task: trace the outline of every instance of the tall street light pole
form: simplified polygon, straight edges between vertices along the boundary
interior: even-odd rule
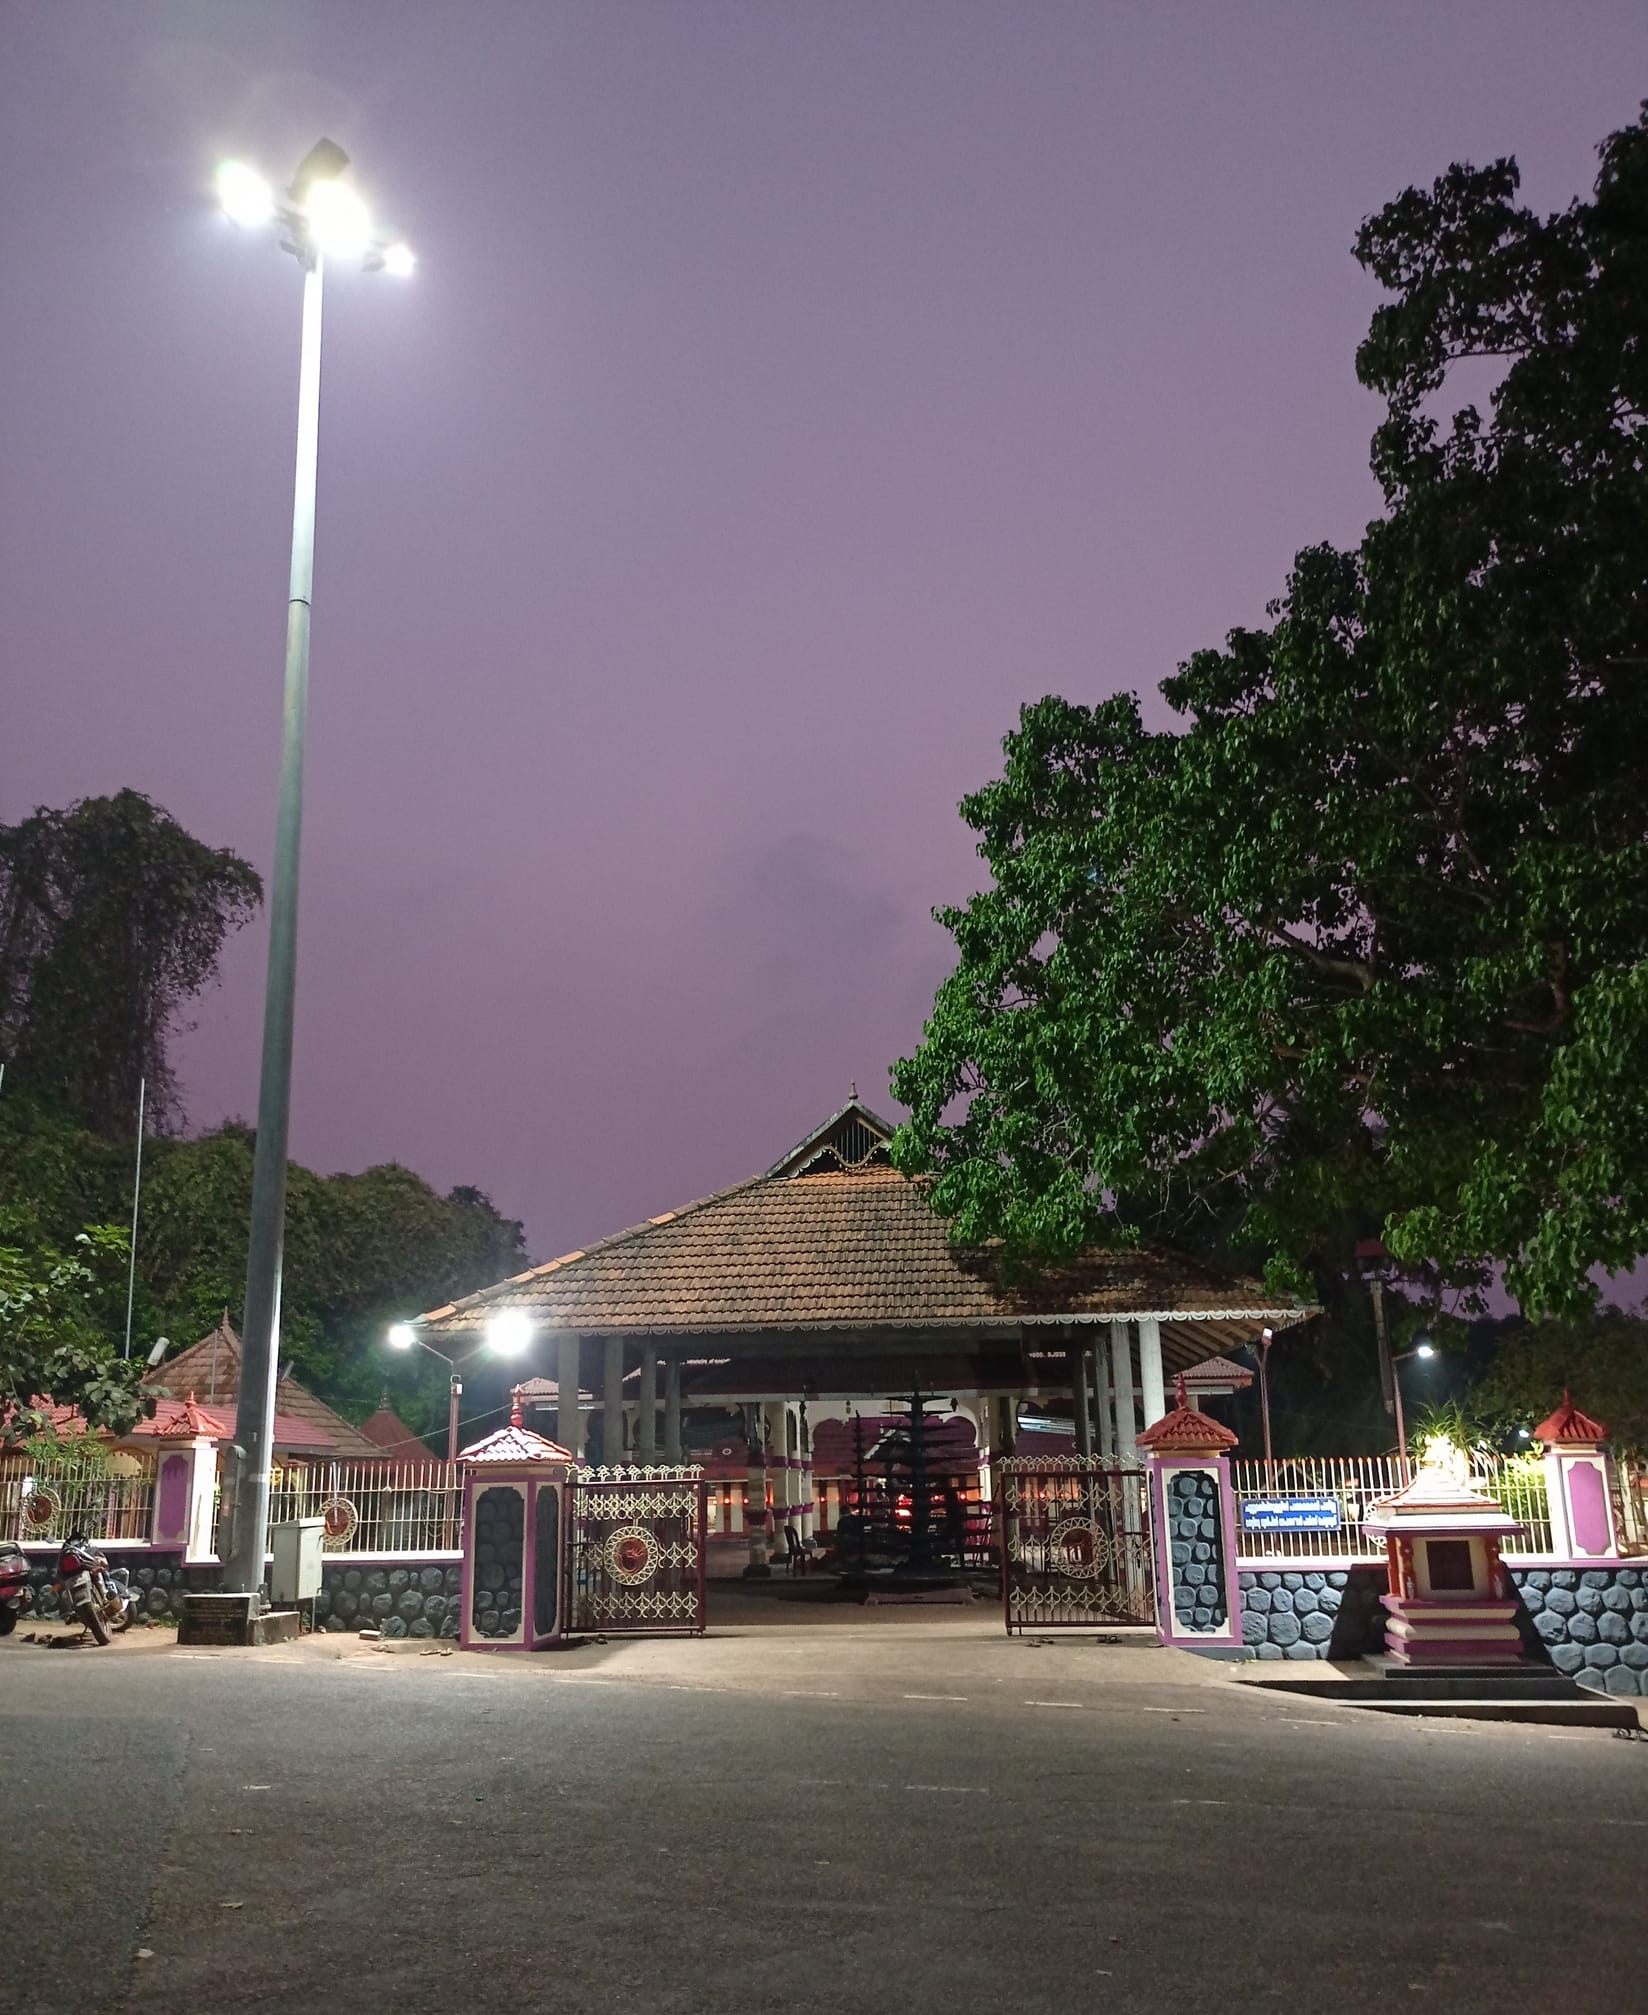
[[[1404,1484],[1411,1479],[1411,1465],[1406,1438],[1400,1370],[1402,1364],[1413,1358],[1427,1359],[1434,1355],[1434,1347],[1428,1342],[1423,1342],[1410,1351],[1394,1354],[1390,1358],[1394,1408],[1400,1455],[1400,1470]]]
[[[269,907],[270,935],[235,1443],[224,1521],[229,1534],[223,1585],[230,1592],[254,1594],[262,1585],[266,1552],[282,1277],[303,788],[315,526],[323,269],[327,257],[407,273],[413,262],[405,247],[378,244],[361,198],[342,179],[349,157],[324,139],[305,157],[284,200],[245,164],[227,163],[219,172],[219,194],[231,220],[246,227],[274,223],[304,270],[296,459],[276,846]]]

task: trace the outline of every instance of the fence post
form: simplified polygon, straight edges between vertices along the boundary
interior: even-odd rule
[[[1178,1382],[1177,1407],[1138,1436],[1146,1457],[1157,1583],[1158,1639],[1163,1644],[1219,1658],[1245,1658],[1238,1575],[1234,1500],[1228,1452],[1239,1437],[1216,1420],[1189,1407],[1182,1376]]]

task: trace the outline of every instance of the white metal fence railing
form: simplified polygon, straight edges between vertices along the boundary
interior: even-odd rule
[[[1399,1492],[1411,1477],[1396,1456],[1338,1458],[1283,1457],[1269,1464],[1259,1460],[1235,1460],[1231,1466],[1238,1516],[1238,1556],[1243,1559],[1284,1560],[1329,1557],[1383,1559],[1383,1542],[1363,1529],[1374,1504]],[[1477,1455],[1471,1457],[1471,1483],[1501,1504],[1525,1529],[1507,1542],[1504,1551],[1514,1554],[1550,1554],[1552,1542],[1544,1473],[1538,1456]]]
[[[31,1543],[59,1542],[76,1532],[95,1542],[144,1542],[150,1537],[155,1477],[151,1464],[133,1457],[116,1470],[72,1458],[64,1463],[10,1456],[0,1460],[0,1537]]]
[[[318,1516],[327,1521],[322,1550],[329,1553],[413,1553],[457,1550],[461,1544],[462,1478],[456,1464],[427,1461],[412,1463],[357,1462],[288,1467],[278,1473],[271,1491],[270,1523]]]

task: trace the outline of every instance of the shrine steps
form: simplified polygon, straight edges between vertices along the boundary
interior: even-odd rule
[[[1305,1672],[1244,1669],[1239,1684],[1389,1714],[1535,1723],[1563,1726],[1637,1730],[1642,1726],[1634,1702],[1593,1692],[1547,1666],[1442,1666],[1414,1669],[1385,1657],[1371,1656],[1359,1661],[1359,1669],[1343,1665],[1329,1666],[1320,1678]]]

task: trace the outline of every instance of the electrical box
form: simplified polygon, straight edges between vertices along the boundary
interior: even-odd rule
[[[312,1601],[322,1589],[322,1548],[325,1521],[317,1517],[271,1524],[270,1531],[272,1561],[270,1573],[270,1598],[275,1605]]]

